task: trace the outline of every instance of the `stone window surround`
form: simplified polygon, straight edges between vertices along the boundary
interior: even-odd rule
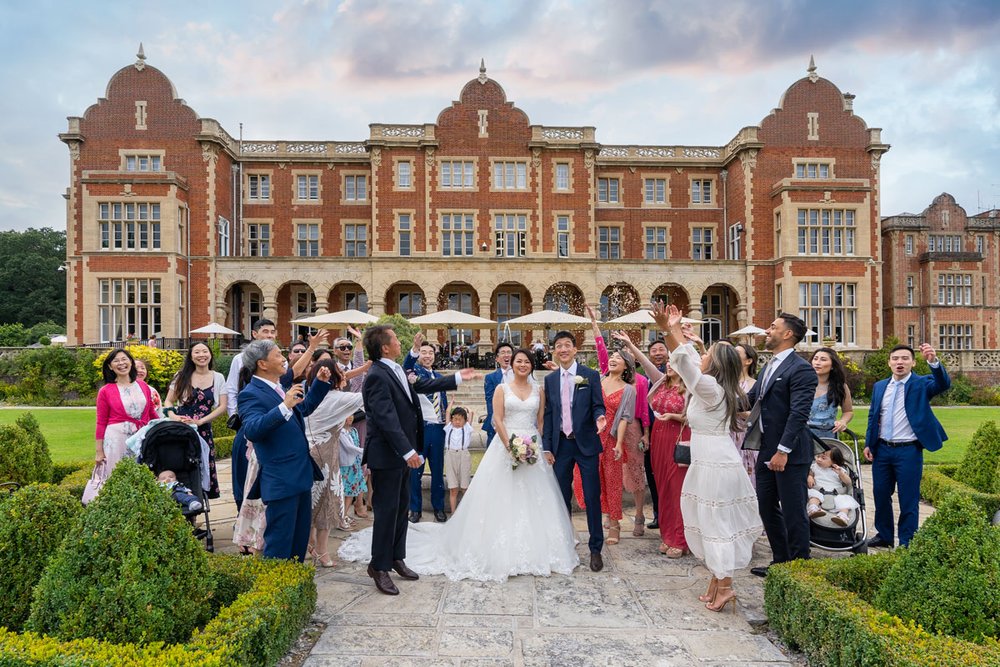
[[[435,158],[435,168],[437,172],[435,180],[436,186],[436,190],[448,192],[452,191],[471,192],[479,192],[479,158],[476,156],[449,155]],[[460,163],[471,162],[473,166],[473,182],[471,187],[460,187],[450,186],[446,187],[441,185],[441,164],[445,162],[452,163]],[[452,177],[454,183],[454,174]]]
[[[671,244],[673,236],[672,233],[672,225],[666,221],[642,221],[642,257],[646,259],[647,233],[646,229],[655,228],[665,228],[666,259],[671,259]],[[655,262],[660,260],[651,260]]]
[[[624,172],[616,172],[602,171],[595,174],[594,190],[595,196],[595,203],[597,207],[606,208],[620,208],[624,207],[625,191],[625,181]],[[618,182],[618,199],[614,202],[603,202],[599,200],[599,188],[598,183],[600,179],[616,179]]]
[[[532,256],[530,238],[533,226],[533,209],[521,209],[501,208],[499,209],[489,209],[488,213],[489,217],[490,233],[489,237],[492,251],[491,258],[504,259],[523,259]],[[505,254],[502,256],[496,256],[496,241],[495,236],[497,232],[495,221],[497,215],[510,216],[525,216],[525,251],[524,255],[509,256]],[[474,241],[474,250],[479,250]],[[518,230],[507,230],[506,228],[502,231],[520,231]]]
[[[256,205],[269,205],[273,203],[274,199],[274,188],[275,184],[274,171],[270,169],[253,169],[245,172],[243,185],[244,203]],[[250,189],[249,180],[251,176],[268,176],[270,184],[269,191],[269,197],[266,199],[250,199]],[[297,175],[294,171],[295,176],[292,180],[295,185],[295,194],[293,198],[297,197]],[[319,193],[322,198],[322,179],[320,179],[320,188]],[[313,203],[310,199],[309,203]]]
[[[341,233],[341,258],[353,260],[358,259],[371,259],[373,255],[373,248],[372,227],[370,219],[362,218],[354,219],[344,218],[339,221]],[[346,253],[347,242],[346,235],[346,227],[349,225],[362,226],[366,228],[366,240],[365,238],[366,254],[363,256],[348,256]]]
[[[640,172],[640,178],[642,185],[642,208],[671,208],[671,199],[670,174],[661,172]],[[664,180],[664,202],[648,202],[646,199],[646,181],[650,179]]]
[[[689,252],[687,259],[691,261],[717,261],[720,259],[719,254],[720,241],[719,234],[719,223],[715,222],[688,222],[688,240]],[[708,228],[712,230],[712,257],[710,260],[702,259],[695,260],[694,255],[694,245],[693,230],[696,228]]]
[[[310,259],[319,259],[323,257],[324,253],[324,242],[323,218],[293,218],[291,221],[293,232],[293,246],[291,255],[297,258]],[[314,225],[318,226],[318,253],[316,257],[312,257],[307,255],[300,255],[298,250],[299,236],[299,229],[300,225]],[[274,240],[272,235],[272,244]]]
[[[445,257],[475,257],[480,249],[480,224],[479,209],[446,208],[437,210],[433,223],[434,227],[433,239],[438,243],[435,249],[438,256]],[[473,255],[457,255],[453,253],[447,256],[443,254],[443,239],[444,235],[443,222],[443,215],[459,215],[463,216],[472,215]],[[490,219],[490,240],[492,240],[492,227],[493,223],[491,210]],[[490,243],[490,250],[495,250]]]
[[[812,157],[792,157],[792,178],[796,180],[814,180],[807,176],[802,178],[795,176],[799,164],[826,164],[829,168],[829,176],[825,180],[832,180],[836,178],[836,158],[832,157]],[[817,175],[816,179],[821,178]]]
[[[422,252],[418,253],[415,246],[415,232],[417,223],[416,214],[416,209],[393,209],[393,246],[392,251],[394,256],[405,257],[410,257],[425,254]],[[399,221],[400,215],[410,215],[410,254],[405,256],[399,254],[400,250],[400,234]],[[369,247],[369,256],[373,255],[373,248]],[[373,243],[373,239],[369,239],[369,244]]]
[[[269,236],[268,240],[269,248],[269,257],[275,257],[275,239],[274,235],[275,229],[275,223],[273,218],[244,218],[244,223],[246,232],[243,241],[244,246],[243,253],[243,257],[251,257],[249,250],[250,245],[249,225],[256,225],[261,226],[265,225],[269,226]],[[296,247],[297,245],[297,228],[296,230]],[[260,258],[260,255],[254,257]],[[322,230],[319,234],[322,235]]]
[[[299,205],[321,205],[323,202],[323,186],[322,169],[296,169],[291,172],[292,203]],[[317,176],[318,182],[317,195],[317,199],[298,199],[298,181],[300,176],[313,176]],[[273,178],[272,180],[272,192],[273,190]]]
[[[163,149],[131,149],[119,149],[118,152],[120,160],[119,167],[119,171],[126,172],[126,158],[143,156],[160,158],[160,170],[156,171],[149,170],[141,172],[138,169],[129,173],[161,173],[166,171],[165,164],[165,155],[166,151]]]
[[[600,228],[617,228],[619,231],[617,244],[619,247],[619,254],[618,258],[614,258],[610,257],[610,251],[607,261],[618,261],[628,259],[625,246],[626,236],[624,233],[625,222],[621,221],[602,221],[595,223],[594,232],[595,236],[594,243],[594,257],[600,260]]]
[[[574,256],[574,241],[575,237],[574,230],[574,220],[575,210],[555,210],[551,212],[552,218],[553,239],[554,243],[552,254],[556,259],[567,259]],[[558,243],[558,235],[560,232],[558,228],[558,217],[568,217],[568,235],[567,256],[562,258],[559,254]]]
[[[354,206],[359,205],[365,206],[371,204],[372,194],[372,180],[370,170],[356,170],[345,170],[340,172],[340,205]],[[346,179],[350,176],[365,176],[365,199],[356,199],[350,200],[346,199]]]
[[[720,208],[717,202],[719,193],[718,182],[718,174],[710,172],[687,172],[688,182],[687,190],[688,194],[688,206],[700,208]],[[693,183],[695,180],[702,181],[710,181],[711,199],[709,202],[693,202]]]
[[[551,164],[552,186],[552,192],[558,194],[574,194],[575,190],[573,161],[570,159],[564,159],[561,158],[553,160]],[[558,178],[557,171],[559,165],[566,165],[568,169],[568,187],[564,189],[558,188]]]
[[[416,158],[411,156],[399,157],[393,156],[392,161],[393,191],[398,191],[411,192],[416,190],[415,183],[415,172]],[[399,186],[399,163],[409,163],[410,167],[410,186]]]
[[[489,162],[490,184],[489,192],[503,193],[520,192],[530,192],[532,188],[533,167],[530,157],[506,157],[490,157]],[[525,168],[525,186],[522,188],[516,186],[517,176],[515,167],[515,186],[510,188],[502,187],[498,187],[494,179],[495,164],[502,163],[524,164]]]

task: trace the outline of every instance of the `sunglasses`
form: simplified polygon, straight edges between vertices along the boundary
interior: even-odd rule
[[[290,351],[293,353],[302,354],[307,350],[304,348],[295,348]]]
[[[354,346],[351,344],[344,344],[336,346],[336,349],[343,351],[353,350]]]

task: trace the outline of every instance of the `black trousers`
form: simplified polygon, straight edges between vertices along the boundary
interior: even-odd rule
[[[773,562],[777,563],[810,557],[809,521],[806,509],[807,499],[807,480],[809,464],[788,464],[782,472],[775,473],[764,465],[771,456],[762,454],[758,459],[755,469],[759,512],[773,555]]]
[[[378,571],[387,571],[391,569],[393,561],[406,559],[406,537],[408,526],[407,515],[410,491],[410,482],[409,467],[370,470],[373,488],[372,503],[374,515],[373,525],[371,566]]]
[[[658,520],[658,494],[651,461],[651,450],[647,447],[644,457],[645,474],[651,500],[654,520]]]

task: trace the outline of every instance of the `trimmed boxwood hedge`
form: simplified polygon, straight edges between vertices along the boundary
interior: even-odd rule
[[[216,461],[231,457],[234,440],[234,436],[223,436],[214,438]]]
[[[54,484],[61,484],[62,481],[71,474],[83,469],[87,469],[88,473],[94,468],[94,458],[57,463],[53,463],[51,481]]]
[[[209,553],[208,568],[213,584],[213,600],[223,605],[214,619],[183,644],[119,644],[93,639],[62,642],[52,637],[30,633],[14,633],[0,627],[0,665],[7,667],[62,667],[68,665],[84,667],[113,665],[124,667],[176,666],[181,667],[233,667],[245,665],[274,665],[286,654],[315,610],[316,592],[313,568],[289,561],[267,560]]]
[[[1000,493],[1000,432],[995,421],[986,421],[980,425],[974,434],[965,455],[956,472],[954,478],[978,491],[986,493]]]
[[[51,479],[52,467],[44,441],[38,442],[30,432],[16,423],[0,425],[0,482],[15,482],[22,487],[35,482],[44,483]]]
[[[802,650],[816,667],[984,667],[1000,665],[1000,642],[988,641],[984,644],[976,644],[947,636],[930,634],[912,622],[906,622],[869,604],[864,598],[872,597],[898,556],[892,553],[843,559],[800,560],[771,566],[765,581],[765,608],[770,624],[792,647]]]
[[[954,478],[959,468],[958,464],[938,465],[925,467],[921,481],[920,494],[930,504],[938,506],[948,494],[957,494],[967,497],[980,508],[985,516],[992,517],[1000,508],[1000,494],[994,493],[985,493],[974,489]]]

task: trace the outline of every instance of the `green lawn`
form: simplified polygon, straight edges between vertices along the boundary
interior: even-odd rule
[[[59,462],[93,457],[94,450],[95,409],[91,408],[30,408],[38,420],[47,439],[53,461]],[[981,423],[988,420],[1000,421],[1000,407],[955,407],[951,408],[935,408],[935,413],[941,421],[950,438],[939,452],[925,455],[928,462],[943,463],[957,463],[962,459],[971,436]],[[867,422],[868,408],[857,408],[851,426],[862,438]],[[0,424],[13,422],[21,413],[29,411],[23,408],[0,409]],[[478,452],[474,452],[474,464],[478,464]]]

